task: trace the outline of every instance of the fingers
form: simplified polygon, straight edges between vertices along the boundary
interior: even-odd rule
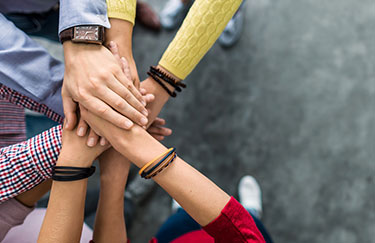
[[[68,130],[72,130],[75,128],[77,121],[77,117],[76,113],[77,105],[73,100],[71,97],[62,95],[63,102],[63,106],[65,118],[66,123],[65,124],[65,128]]]
[[[87,123],[81,118],[78,124],[77,133],[78,136],[82,137],[86,135],[88,127]]]
[[[95,147],[97,145],[99,138],[99,137],[91,128],[89,134],[87,141],[87,146],[91,147]]]
[[[101,146],[105,146],[109,144],[107,140],[103,137],[101,137],[100,140],[100,144]]]
[[[165,119],[163,119],[158,117],[157,116],[152,124],[152,126],[164,126],[166,123]]]
[[[123,56],[120,61],[121,63],[122,68],[125,75],[129,80],[132,80],[131,73],[129,65],[127,61]]]
[[[112,108],[102,101],[96,98],[90,98],[84,102],[80,107],[84,105],[85,109],[81,109],[81,115],[83,114],[87,114],[87,110],[91,111],[96,115],[119,127],[127,130],[131,128],[133,126],[133,122],[116,111],[112,109]],[[87,119],[84,120],[88,121]]]
[[[115,77],[124,87],[128,89],[135,98],[137,100],[144,106],[146,105],[145,101],[144,101],[142,96],[141,94],[131,81],[131,80],[127,78],[123,72],[117,72],[115,76]]]
[[[147,131],[151,134],[153,135],[164,136],[168,136],[172,134],[172,130],[168,128],[157,126],[153,126],[155,125],[151,126]]]
[[[138,124],[142,126],[147,124],[147,120],[148,112],[146,108],[136,99],[134,97],[128,90],[120,85],[113,84],[115,85],[108,87],[111,88],[104,91],[105,93],[100,94],[100,97],[104,97],[103,101],[104,101],[115,109],[122,114]],[[115,90],[117,92],[112,92]]]
[[[155,139],[159,141],[163,141],[165,137],[163,136],[158,135],[150,134],[151,136],[155,138]]]
[[[109,47],[109,48],[112,53],[117,60],[121,63],[120,61],[120,57],[119,53],[118,46],[115,42],[111,41],[110,40]]]

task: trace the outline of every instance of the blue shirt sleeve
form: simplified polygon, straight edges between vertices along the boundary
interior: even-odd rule
[[[20,93],[29,97],[38,103],[45,104],[58,114],[63,115],[63,110],[61,96],[61,89],[64,73],[64,64],[53,58],[47,51],[9,21],[0,13],[0,24],[1,28],[0,35],[0,83]]]
[[[110,29],[110,25],[107,14],[107,6],[105,0],[60,0],[60,16],[59,33],[64,30],[71,27],[79,25],[99,25]]]

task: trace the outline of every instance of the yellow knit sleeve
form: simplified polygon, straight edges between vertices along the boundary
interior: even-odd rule
[[[135,21],[136,9],[136,0],[106,0],[107,4],[107,13],[109,18],[115,18],[125,20],[130,22],[134,25]]]
[[[192,6],[182,25],[173,40],[168,47],[161,59],[159,64],[174,75],[181,79],[185,79],[187,75],[191,72],[216,41],[224,29],[226,25],[235,13],[243,0],[196,0]]]

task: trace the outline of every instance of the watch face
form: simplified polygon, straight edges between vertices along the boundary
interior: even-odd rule
[[[78,41],[98,41],[99,39],[99,27],[97,26],[78,26],[74,28],[74,36],[73,40]]]

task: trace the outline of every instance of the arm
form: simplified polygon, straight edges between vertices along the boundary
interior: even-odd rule
[[[240,5],[243,0],[196,0],[190,10],[182,25],[171,43],[163,55],[159,63],[159,67],[171,75],[177,80],[181,80],[186,78],[212,46],[220,35],[223,30]],[[147,109],[151,111],[148,117],[150,124],[160,112],[162,108],[169,98],[169,95],[155,82],[150,78],[147,79],[141,83],[141,87],[146,89],[148,93],[154,94],[156,101],[148,105]],[[117,0],[107,0],[107,2],[121,2]],[[125,3],[121,11],[126,12]],[[122,44],[119,42],[121,54]],[[172,87],[167,84],[166,85],[172,90]]]
[[[84,212],[84,207],[87,184],[87,178],[75,181],[53,181],[47,210],[38,239],[38,242],[57,242],[61,243],[65,242],[69,243],[74,242],[79,242],[80,236],[82,231]],[[94,159],[107,148],[98,145],[92,148],[87,147],[85,144],[85,137],[79,137],[75,135],[74,131],[70,131],[64,130],[62,142],[63,146],[56,165],[61,166],[90,167]]]
[[[174,163],[173,163],[161,173],[154,177],[154,180],[175,199],[187,212],[193,218],[202,226],[209,226],[216,219],[226,218],[221,214],[226,213],[225,209],[230,201],[230,196],[227,194],[205,176],[185,162],[181,158],[177,157]],[[83,109],[82,115],[86,117],[91,127],[95,127],[109,140],[113,147],[140,168],[153,159],[166,151],[165,147],[157,141],[151,137],[148,133],[138,126],[134,126],[130,131],[125,131],[117,128],[100,118]],[[245,209],[241,206],[242,211],[236,218],[232,216],[229,220],[234,227],[229,228],[230,235],[233,235],[238,242],[263,242],[263,238],[250,218]],[[224,225],[221,225],[222,228],[218,228],[216,232],[208,231],[217,240],[221,230],[225,229]],[[239,220],[242,220],[242,225],[235,222]],[[215,226],[220,227],[220,223]]]
[[[47,51],[15,26],[0,13],[0,24],[1,28],[0,37],[0,84],[4,85],[20,93],[29,97],[40,104],[47,104],[55,112],[61,116],[63,113],[61,98],[61,89],[64,71],[64,65],[60,62],[49,55]],[[5,94],[1,91],[0,95]]]
[[[60,0],[60,12],[59,29],[59,33],[64,30],[73,26],[82,25],[100,25],[109,29],[110,25],[107,16],[107,9],[105,0],[82,0],[78,1],[72,0]]]
[[[0,149],[0,203],[5,201],[31,189],[45,180],[51,177],[52,169],[56,162],[61,146],[61,125],[50,129],[26,141]]]
[[[91,111],[101,116],[122,128],[128,129],[132,126],[134,122],[140,125],[146,125],[147,121],[147,111],[144,106],[142,97],[131,81],[124,77],[119,66],[116,61],[110,53],[105,47],[91,44],[75,44],[70,41],[66,41],[63,46],[66,66],[62,95],[65,115],[67,119],[67,129],[73,129],[78,121],[75,112],[77,107],[75,102],[78,102]],[[61,2],[60,13],[60,31],[73,26],[82,25],[101,25],[109,28],[109,23],[106,12],[106,4],[105,0],[88,1],[90,0],[80,1],[66,0]]]
[[[100,160],[100,197],[95,222],[93,239],[95,243],[107,242],[120,243],[127,242],[127,237],[124,216],[124,192],[130,166],[130,162],[126,160],[123,156],[114,149],[110,149],[101,155]]]

